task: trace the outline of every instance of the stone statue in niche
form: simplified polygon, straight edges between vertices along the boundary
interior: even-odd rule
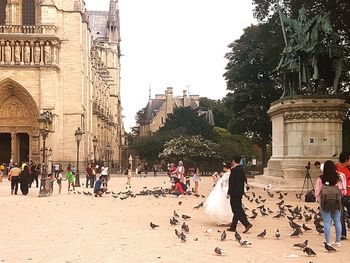
[[[4,62],[6,63],[10,63],[11,61],[11,48],[9,44],[9,42],[6,42],[4,49]]]
[[[29,64],[30,62],[30,50],[29,43],[27,42],[25,42],[24,51],[24,62],[25,64]]]
[[[46,42],[46,44],[44,48],[44,52],[45,62],[47,64],[51,64],[52,62],[52,60],[51,47],[49,42]]]
[[[21,48],[18,42],[15,43],[14,52],[14,59],[16,64],[19,64],[21,59]]]
[[[40,62],[40,57],[41,49],[38,42],[35,43],[34,52],[34,62],[35,64],[39,64]]]

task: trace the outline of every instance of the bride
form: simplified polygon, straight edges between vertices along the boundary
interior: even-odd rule
[[[223,175],[216,184],[210,193],[205,203],[205,211],[210,217],[216,221],[217,225],[223,225],[231,223],[233,215],[231,209],[230,200],[226,198],[228,190],[229,178],[231,171],[231,163],[223,163],[223,171],[224,171]]]

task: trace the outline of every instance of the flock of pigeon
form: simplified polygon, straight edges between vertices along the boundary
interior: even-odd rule
[[[268,196],[268,197],[264,198],[260,195],[258,195],[251,191],[245,194],[246,200],[256,207],[252,209],[244,208],[250,219],[254,220],[258,217],[266,217],[271,216],[275,220],[287,219],[287,221],[291,229],[291,234],[288,234],[291,239],[301,237],[306,233],[314,230],[305,224],[313,224],[316,232],[320,234],[324,233],[322,222],[322,218],[319,209],[315,209],[307,206],[294,206],[287,204],[284,198],[289,193],[283,193],[279,191],[275,191],[273,192],[267,189],[264,189]],[[181,225],[181,230],[175,229],[174,231],[177,238],[178,238],[183,242],[187,242],[187,235],[190,231],[187,221],[192,217],[184,214],[180,215],[174,210],[170,220],[170,225],[173,226]],[[309,256],[315,256],[318,254],[309,246],[309,242],[307,239],[301,243],[296,243],[292,246],[300,249]],[[252,246],[252,243],[247,240],[243,240],[242,236],[237,232],[235,232],[233,239],[238,242],[240,247],[247,247]],[[265,203],[268,199],[270,200],[277,199],[276,203],[277,209],[276,211],[272,211]],[[219,256],[226,255],[225,251],[219,247],[215,247],[214,254]],[[265,229],[257,235],[257,239],[263,239],[268,235],[268,231]],[[329,252],[336,252],[336,249],[325,242],[324,243],[325,250]],[[225,230],[223,231],[217,230],[220,234],[220,240],[225,241],[228,235]],[[280,239],[281,233],[279,229],[276,229],[271,235],[276,239]],[[150,226],[153,230],[161,226],[152,222],[150,222]],[[199,203],[194,209],[198,209],[204,205],[204,202]],[[204,233],[210,234],[213,229],[209,229]],[[350,227],[350,222],[348,218],[347,221],[348,227]],[[194,237],[194,241],[198,241],[198,237]],[[182,224],[178,221],[182,219],[184,220]],[[183,201],[179,201],[178,204],[181,205]],[[296,197],[300,200],[300,195]]]

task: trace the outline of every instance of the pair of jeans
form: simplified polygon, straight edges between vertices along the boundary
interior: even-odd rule
[[[342,199],[343,209],[342,207],[341,219],[342,229],[342,233],[341,235],[345,237],[347,236],[347,232],[345,218],[345,213],[344,209],[346,208],[348,215],[350,214],[350,197],[348,196],[344,196]]]
[[[13,193],[17,194],[18,190],[19,178],[19,176],[14,176],[12,177],[11,178],[11,193],[15,192]]]
[[[331,236],[331,221],[332,219],[335,225],[336,235],[335,243],[336,242],[340,242],[341,235],[342,229],[340,217],[341,217],[341,212],[340,210],[332,211],[326,211],[321,208],[321,213],[323,220],[324,224],[324,228],[325,240],[327,244],[332,243],[330,242]]]
[[[239,221],[246,227],[250,224],[244,211],[242,205],[242,196],[232,196],[234,195],[230,196],[230,201],[231,209],[233,213],[233,217],[232,222],[230,228],[234,230],[236,229],[238,221]]]

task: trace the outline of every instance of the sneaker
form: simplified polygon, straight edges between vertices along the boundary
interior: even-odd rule
[[[341,239],[342,240],[347,240],[347,237],[346,236],[342,236]]]
[[[340,242],[336,242],[332,244],[335,248],[336,247],[340,248],[341,247],[341,243]]]

